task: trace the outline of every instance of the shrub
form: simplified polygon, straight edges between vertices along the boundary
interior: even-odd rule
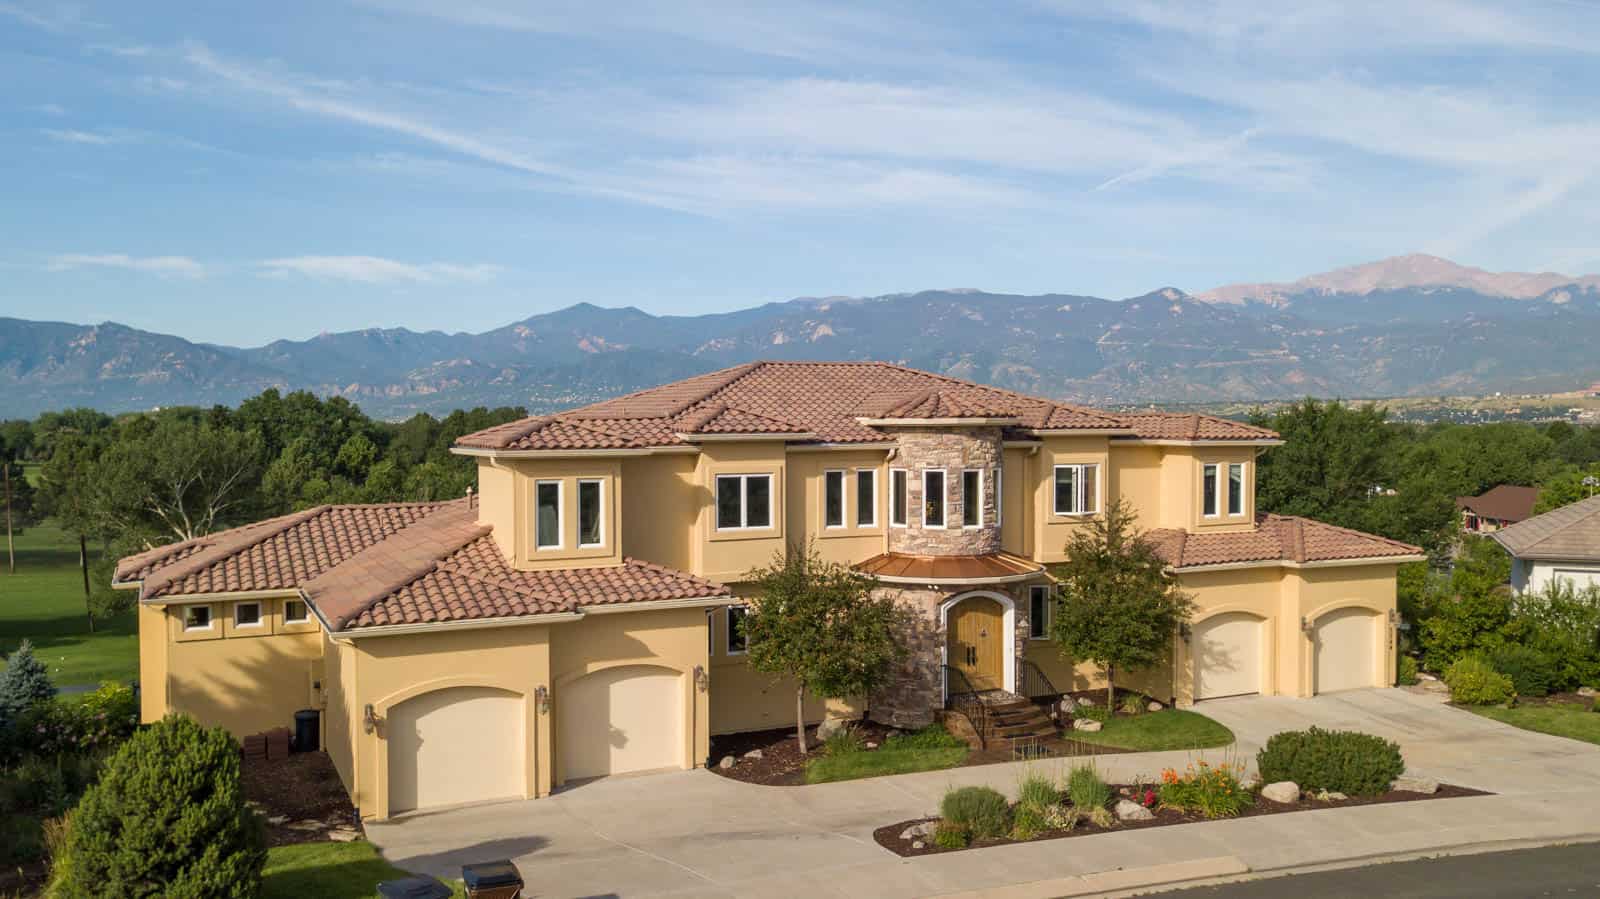
[[[1393,780],[1405,772],[1404,763],[1397,744],[1373,735],[1351,731],[1329,731],[1314,727],[1308,730],[1283,732],[1271,737],[1257,755],[1257,765],[1262,782],[1293,781],[1304,790],[1328,790],[1352,795],[1375,795],[1387,792]]]
[[[829,755],[840,755],[863,750],[864,741],[855,727],[849,725],[845,725],[829,734],[824,743],[825,752]]]
[[[1073,718],[1093,720],[1106,723],[1114,714],[1109,707],[1101,706],[1086,706],[1080,705],[1073,714]]]
[[[1013,814],[1011,834],[1011,838],[1015,840],[1030,840],[1050,828],[1045,810],[1039,807],[1019,804]]]
[[[1403,655],[1399,657],[1397,668],[1397,684],[1404,686],[1416,685],[1419,681],[1417,660],[1409,655]]]
[[[1061,797],[1059,791],[1051,780],[1038,774],[1027,774],[1019,783],[1017,805],[1019,809],[1026,807],[1042,811],[1059,804]]]
[[[1088,821],[1096,827],[1105,828],[1112,828],[1115,824],[1115,818],[1109,809],[1103,806],[1090,809],[1086,815]]]
[[[38,705],[51,699],[56,694],[44,664],[36,658],[31,643],[24,639],[19,647],[8,657],[4,671],[0,673],[0,726],[9,721],[15,721]]]
[[[1457,660],[1445,671],[1444,679],[1449,689],[1452,701],[1468,705],[1484,705],[1505,703],[1514,699],[1515,691],[1511,678],[1495,670],[1491,663],[1479,656],[1469,655]]]
[[[1123,696],[1119,703],[1120,711],[1129,715],[1138,715],[1145,712],[1147,700],[1141,695],[1134,693],[1130,693]]]
[[[1506,590],[1492,589],[1481,593],[1471,592],[1457,596],[1440,604],[1436,614],[1423,622],[1420,640],[1429,670],[1443,671],[1462,656],[1476,650],[1492,649],[1506,642],[1505,631],[1511,620],[1511,598]]]
[[[171,716],[130,738],[107,763],[99,782],[88,790],[74,812],[64,854],[71,862],[57,871],[64,894],[90,896],[148,895],[152,884],[161,884],[166,895],[190,897],[257,897],[265,855],[262,822],[244,805],[238,746],[222,728],[206,730],[187,717]]]
[[[953,824],[948,821],[941,821],[936,827],[933,840],[935,845],[942,849],[962,849],[969,843],[969,835],[965,828]]]
[[[1541,652],[1555,663],[1555,679],[1551,686],[1552,690],[1565,690],[1580,686],[1600,686],[1600,585],[1579,590],[1564,580],[1557,579],[1540,593],[1518,596],[1513,603],[1512,615],[1520,640],[1526,645]]]
[[[1203,760],[1191,766],[1181,775],[1173,769],[1165,769],[1157,794],[1161,805],[1182,811],[1196,813],[1208,818],[1234,817],[1253,803],[1254,797],[1250,790],[1242,785],[1237,776],[1243,765],[1226,762],[1213,766]]]
[[[1099,775],[1093,764],[1075,765],[1069,772],[1066,790],[1068,798],[1072,806],[1086,811],[1105,807],[1112,797],[1112,790]]]
[[[1541,697],[1548,694],[1557,678],[1556,666],[1554,660],[1537,650],[1518,644],[1508,644],[1496,649],[1488,658],[1494,669],[1510,678],[1515,692],[1519,696]]]
[[[130,687],[105,682],[96,692],[72,699],[59,698],[35,706],[22,720],[21,727],[28,750],[44,755],[73,754],[113,748],[134,732],[138,722],[137,702]]]
[[[1009,807],[1004,795],[991,788],[974,786],[948,790],[941,803],[940,814],[945,821],[965,829],[972,839],[988,839],[1004,835],[1008,829]]]

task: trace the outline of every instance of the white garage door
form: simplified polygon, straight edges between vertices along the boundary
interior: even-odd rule
[[[679,672],[655,666],[622,666],[587,675],[562,688],[559,696],[556,737],[562,770],[567,780],[654,769],[682,767],[684,754],[684,723],[682,678]]]
[[[1262,620],[1246,613],[1228,613],[1210,618],[1194,626],[1193,637],[1195,660],[1196,700],[1257,693],[1261,690],[1261,666]]]
[[[524,699],[521,695],[493,688],[461,687],[438,690],[407,700],[391,710],[385,725],[387,735],[391,814],[416,809],[525,795]]]
[[[1349,608],[1328,613],[1317,620],[1315,630],[1315,677],[1314,692],[1321,693],[1376,686],[1378,682],[1376,643],[1380,636],[1377,613],[1367,609]]]

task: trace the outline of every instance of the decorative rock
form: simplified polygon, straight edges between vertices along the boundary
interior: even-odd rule
[[[1584,697],[1592,697],[1596,696],[1596,689],[1588,686],[1584,686],[1577,689],[1577,695]]]
[[[1261,790],[1260,796],[1271,801],[1282,804],[1290,804],[1299,801],[1301,794],[1299,786],[1293,782],[1283,781],[1266,785]]]
[[[915,850],[920,850],[925,848],[925,843],[921,840],[912,842],[912,848]]]
[[[274,826],[279,826],[284,824],[289,821],[289,817],[285,815],[274,815],[266,818],[267,824]]]
[[[880,745],[876,742],[869,741],[864,744],[864,748],[870,750],[877,749]]]
[[[1438,677],[1432,674],[1424,672],[1418,672],[1417,678],[1422,681],[1437,681]]]
[[[1086,718],[1074,720],[1072,727],[1074,731],[1093,732],[1097,732],[1101,730],[1103,726],[1102,722]]]
[[[936,826],[935,822],[927,821],[910,826],[901,832],[900,837],[901,840],[915,840],[932,836],[935,830]]]
[[[1094,707],[1096,704],[1094,700],[1090,697],[1085,696],[1077,700],[1078,704],[1085,707]]]
[[[751,759],[760,759],[764,758],[764,751],[758,748],[749,751],[744,754],[744,758]]]
[[[733,756],[729,755],[722,758],[719,763],[719,768],[725,770],[733,768],[737,762]]]
[[[1439,783],[1435,780],[1429,778],[1413,775],[1403,775],[1392,782],[1390,789],[1396,791],[1411,792],[1425,794],[1435,794],[1439,788]]]
[[[287,825],[288,829],[297,831],[308,832],[317,831],[326,829],[326,825],[321,822],[307,819],[294,822]]]
[[[1060,701],[1059,706],[1060,712],[1068,716],[1073,715],[1077,710],[1080,704],[1070,696],[1066,696]]]
[[[1152,700],[1148,703],[1147,708],[1148,711],[1153,712],[1164,710],[1164,706],[1161,702]]]
[[[1341,792],[1331,792],[1326,790],[1322,790],[1318,792],[1314,798],[1319,801],[1330,802],[1343,801],[1349,798]]]
[[[355,830],[347,828],[340,828],[328,832],[327,836],[329,840],[337,842],[352,842],[361,838],[361,834]]]
[[[1150,810],[1139,804],[1127,799],[1123,799],[1117,802],[1113,810],[1118,819],[1124,821],[1139,821],[1153,819],[1154,815]]]
[[[833,734],[845,728],[850,722],[845,719],[833,718],[826,718],[816,727],[816,737],[820,740],[825,740]]]

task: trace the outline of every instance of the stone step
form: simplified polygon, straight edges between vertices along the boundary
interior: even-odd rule
[[[1052,737],[1058,734],[1053,724],[1047,722],[1043,724],[1033,723],[1009,726],[999,726],[990,728],[989,739],[1002,738],[1033,737]]]

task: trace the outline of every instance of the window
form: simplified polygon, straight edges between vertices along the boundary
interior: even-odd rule
[[[1206,517],[1216,517],[1218,513],[1218,464],[1207,464],[1203,466],[1202,491],[1202,514]]]
[[[962,527],[975,528],[982,526],[982,472],[978,470],[965,470],[962,474]]]
[[[1075,464],[1054,466],[1054,510],[1057,515],[1093,514],[1098,511],[1098,464]]]
[[[601,480],[579,480],[577,484],[579,508],[578,513],[578,546],[583,547],[595,547],[603,545],[603,486]]]
[[[283,608],[284,622],[287,624],[302,623],[308,620],[308,610],[306,604],[299,600],[286,600]]]
[[[184,607],[184,630],[210,630],[212,625],[212,611],[210,605],[193,605]]]
[[[1052,588],[1046,585],[1030,586],[1029,601],[1029,635],[1031,639],[1047,639],[1049,635],[1049,627],[1052,611],[1050,603]]]
[[[771,474],[755,475],[720,475],[716,477],[717,526],[719,530],[760,529],[772,527],[771,492]]]
[[[540,549],[560,548],[562,544],[561,525],[561,483],[557,481],[537,481],[535,487],[536,495],[535,548]]]
[[[234,626],[240,628],[259,627],[262,622],[260,602],[239,602],[234,605]]]
[[[944,470],[923,470],[923,528],[945,528],[946,487]]]
[[[1227,507],[1229,516],[1236,516],[1244,514],[1244,465],[1240,463],[1231,463],[1228,467],[1228,494]]]
[[[856,474],[856,500],[856,527],[861,528],[875,527],[877,510],[876,491],[876,469],[857,469]]]
[[[727,614],[726,653],[730,655],[740,655],[745,653],[747,649],[747,642],[743,627],[743,623],[747,613],[747,608],[743,606],[728,606]]]
[[[905,527],[907,523],[908,507],[908,472],[904,469],[891,469],[891,509],[890,522],[891,526]]]
[[[824,526],[828,528],[844,528],[845,488],[845,473],[841,470],[824,471]]]
[[[994,481],[994,487],[995,523],[997,526],[1003,524],[1003,486],[1002,477],[1003,473],[1001,469],[996,468],[993,475]]]

